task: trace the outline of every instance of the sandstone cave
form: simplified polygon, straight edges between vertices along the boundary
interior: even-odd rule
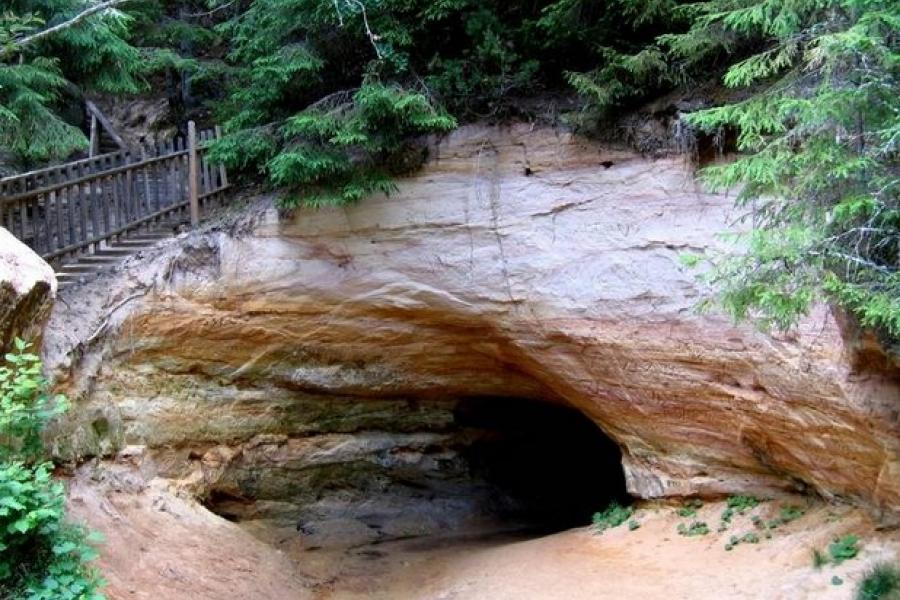
[[[4,0],[0,27],[0,600],[900,600],[900,1],[644,0]]]
[[[619,447],[581,412],[561,404],[517,398],[473,397],[449,401],[398,401],[391,404],[396,426],[388,431],[385,426],[342,434],[352,450],[327,447],[329,434],[315,434],[292,441],[297,445],[316,444],[317,436],[325,440],[320,452],[333,454],[333,459],[321,460],[304,451],[289,459],[273,444],[249,449],[232,464],[205,500],[207,508],[233,522],[257,521],[264,527],[295,528],[305,549],[349,547],[419,537],[517,535],[529,538],[589,524],[593,513],[613,502],[628,503]],[[254,453],[257,449],[271,459],[260,461]],[[282,459],[270,460],[281,452]]]

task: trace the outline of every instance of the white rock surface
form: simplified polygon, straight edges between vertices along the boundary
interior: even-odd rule
[[[57,289],[57,284],[53,269],[38,255],[4,228],[0,227],[0,351],[5,351],[16,337],[31,341],[39,341],[44,323],[49,315]]]

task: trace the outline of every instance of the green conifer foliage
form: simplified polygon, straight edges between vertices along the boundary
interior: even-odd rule
[[[72,87],[115,93],[137,92],[142,85],[134,76],[140,69],[140,52],[124,40],[130,18],[115,8],[102,11],[31,44],[21,46],[20,41],[40,31],[63,23],[94,5],[93,0],[13,0],[4,4],[0,22],[0,146],[27,161],[41,161],[64,157],[87,144],[79,128],[60,117],[59,112]]]
[[[681,24],[632,55],[619,54],[602,70],[570,75],[573,84],[602,108],[662,82],[670,84],[701,78],[711,69],[720,69],[724,86],[745,90],[744,99],[687,114],[686,122],[708,133],[736,132],[738,160],[704,169],[702,175],[714,190],[739,189],[738,202],[747,214],[746,255],[717,260],[714,280],[720,285],[722,305],[737,318],[758,317],[763,324],[787,329],[808,311],[813,300],[833,298],[855,315],[863,326],[877,329],[890,344],[900,340],[900,94],[900,9],[891,0],[711,0],[672,8],[673,23]]]
[[[236,168],[261,170],[274,185],[288,189],[287,206],[335,204],[354,201],[374,191],[391,191],[393,177],[402,170],[411,139],[454,129],[458,119],[495,118],[512,113],[516,97],[538,93],[546,86],[545,76],[561,82],[559,68],[542,69],[541,55],[548,66],[559,56],[586,55],[588,29],[565,28],[549,32],[542,20],[571,18],[590,23],[596,10],[578,5],[546,15],[555,2],[517,3],[473,0],[254,0],[217,27],[232,49],[227,56],[229,91],[216,109],[230,135],[213,150],[216,156]],[[546,51],[552,46],[561,52]]]

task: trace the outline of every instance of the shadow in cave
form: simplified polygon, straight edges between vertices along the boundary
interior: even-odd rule
[[[514,534],[528,537],[588,525],[593,514],[613,501],[628,503],[619,447],[578,410],[556,403],[501,396],[436,400],[395,399],[378,403],[368,399],[317,398],[316,414],[329,416],[318,430],[312,420],[304,422],[309,429],[288,441],[275,439],[248,445],[230,461],[204,500],[207,508],[236,523],[250,521],[297,530],[306,549],[353,547],[417,538],[438,543],[441,538]]]
[[[529,531],[536,534],[550,533],[590,523],[592,514],[614,501],[624,504],[629,502],[619,448],[598,426],[578,410],[557,404],[520,399],[496,398],[478,398],[461,401],[455,411],[455,419],[458,426],[485,433],[461,453],[468,463],[473,478],[482,479],[497,490],[494,509],[498,517],[527,524]]]

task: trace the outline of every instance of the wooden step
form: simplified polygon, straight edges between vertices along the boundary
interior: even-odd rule
[[[102,265],[94,264],[88,264],[77,262],[79,263],[73,263],[63,266],[57,274],[57,276],[71,273],[74,274],[93,273],[102,270]]]
[[[123,258],[131,255],[136,252],[133,248],[127,247],[114,247],[108,247],[98,251],[92,255],[86,255],[86,257],[112,257]]]
[[[118,241],[109,247],[111,250],[124,248],[133,249],[145,249],[154,246],[157,241],[166,238],[152,239],[146,239],[128,238]]]
[[[85,282],[91,277],[95,275],[94,273],[68,273],[62,272],[56,274],[58,284],[58,288],[64,288],[77,283]]]
[[[129,241],[136,240],[143,240],[156,241],[172,237],[171,234],[163,232],[147,232],[145,233],[137,233],[133,235],[130,235],[126,238],[123,239]],[[113,246],[116,242],[113,242]]]
[[[78,281],[85,275],[81,273],[65,272],[56,272],[55,275],[58,281]]]
[[[131,253],[130,251],[125,254],[98,254],[83,256],[79,258],[76,264],[88,264],[105,265],[105,266],[118,264],[124,260]]]

